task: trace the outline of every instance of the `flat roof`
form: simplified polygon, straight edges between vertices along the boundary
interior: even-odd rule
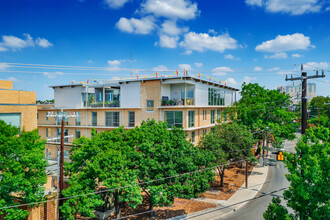
[[[214,81],[210,81],[200,78],[189,75],[183,76],[165,76],[161,75],[160,77],[153,77],[143,78],[143,75],[139,78],[131,79],[125,79],[117,80],[113,82],[104,83],[96,84],[92,84],[80,83],[61,85],[57,85],[49,86],[50,88],[67,87],[83,86],[84,87],[89,86],[97,88],[102,87],[118,87],[119,85],[120,84],[130,82],[147,81],[160,80],[179,79],[191,79],[195,81],[197,81],[208,84],[235,91],[239,91],[240,90],[226,85],[223,85],[219,83]]]

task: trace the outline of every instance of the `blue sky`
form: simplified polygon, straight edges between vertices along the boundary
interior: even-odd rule
[[[132,64],[133,75],[149,75],[162,70],[167,70],[170,75],[177,69],[181,72],[187,68],[190,74],[201,73],[205,76],[210,76],[214,80],[219,80],[239,89],[242,82],[256,82],[268,88],[274,89],[278,86],[290,84],[284,80],[286,72],[300,75],[300,64],[305,64],[305,70],[312,75],[315,67],[325,69],[326,78],[308,81],[317,84],[317,95],[330,95],[330,2],[321,0],[155,0],[5,0],[0,0],[0,79],[13,80],[15,89],[37,91],[37,98],[42,100],[52,98],[54,94],[48,85],[66,84],[74,80],[79,82],[88,80],[129,77]]]

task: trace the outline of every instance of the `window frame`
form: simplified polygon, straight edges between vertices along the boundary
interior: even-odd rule
[[[191,127],[195,127],[195,111],[188,111],[188,127],[190,128]]]
[[[164,111],[164,121],[166,121],[168,125],[169,128],[176,127],[183,127],[183,111]],[[181,123],[177,123],[176,121],[177,115],[175,114],[177,114],[180,113],[181,115]],[[168,122],[168,115],[166,114],[170,114],[171,113],[173,114],[171,119],[173,120],[173,124]]]
[[[154,112],[154,100],[153,100],[149,99],[151,100],[146,100],[146,112]],[[152,106],[148,106],[148,103],[152,103]],[[152,110],[150,109],[148,108],[152,108]]]
[[[128,127],[135,127],[135,112],[133,111],[129,111],[128,114]],[[132,118],[132,113],[133,115],[133,121],[131,120]]]
[[[211,124],[215,124],[215,110],[210,110],[210,122]]]
[[[93,111],[92,113],[91,111],[91,117],[92,115],[91,120],[91,126],[97,126],[98,122],[97,124],[97,111]],[[92,120],[95,119],[96,119],[96,121]],[[94,115],[95,112],[95,117]]]
[[[120,125],[120,112],[118,111],[108,111],[106,112],[105,113],[105,127],[119,127]],[[109,118],[107,118],[107,115],[110,114]],[[118,122],[114,120],[117,119],[118,118]],[[116,118],[116,114],[118,114],[118,117],[117,117]]]
[[[75,138],[80,138],[81,136],[81,130],[79,129],[75,129]],[[79,131],[79,137],[77,137],[77,131]]]

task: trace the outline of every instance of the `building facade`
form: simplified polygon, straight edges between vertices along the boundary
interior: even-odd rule
[[[197,144],[202,134],[208,132],[214,127],[218,120],[222,121],[226,121],[226,117],[223,117],[223,111],[235,101],[237,89],[215,83],[190,76],[183,76],[181,77],[165,77],[123,80],[109,82],[105,82],[101,84],[73,84],[69,85],[53,86],[55,103],[53,108],[39,108],[38,113],[39,117],[38,122],[39,134],[49,140],[47,144],[46,152],[46,156],[51,159],[56,159],[60,141],[61,127],[61,121],[52,117],[47,117],[52,114],[76,114],[76,118],[71,117],[66,119],[65,124],[65,146],[66,148],[65,157],[68,157],[68,151],[74,138],[83,136],[90,137],[93,127],[98,132],[109,130],[122,126],[126,129],[130,129],[141,124],[142,122],[152,118],[158,121],[166,121],[170,129],[173,126],[182,127],[186,131],[188,139]],[[59,139],[51,141],[54,137]]]
[[[292,103],[294,104],[298,104],[301,100],[302,90],[302,84],[300,83],[293,83],[292,85],[288,86],[281,86],[277,88],[278,91],[283,92],[284,92],[290,95]],[[307,83],[307,95],[306,95],[309,101],[313,98],[316,97],[316,84],[314,83]]]
[[[4,121],[9,124],[20,127],[22,129],[29,131],[33,130],[37,128],[37,115],[36,96],[36,92],[25,91],[21,91],[13,90],[13,81],[0,80],[0,119]]]

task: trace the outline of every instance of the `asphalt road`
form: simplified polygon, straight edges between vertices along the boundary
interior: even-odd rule
[[[238,210],[218,219],[239,219],[250,220],[263,219],[263,214],[266,210],[273,197],[276,196],[282,198],[283,202],[283,191],[287,189],[290,183],[286,180],[285,175],[287,173],[287,169],[285,168],[284,163],[276,160],[276,154],[271,154],[269,159],[265,159],[265,164],[269,164],[270,168],[268,178],[262,189],[257,196],[246,205]],[[291,141],[287,141],[284,143],[284,147],[287,152],[294,152],[294,147],[297,140],[295,140],[295,143]]]

